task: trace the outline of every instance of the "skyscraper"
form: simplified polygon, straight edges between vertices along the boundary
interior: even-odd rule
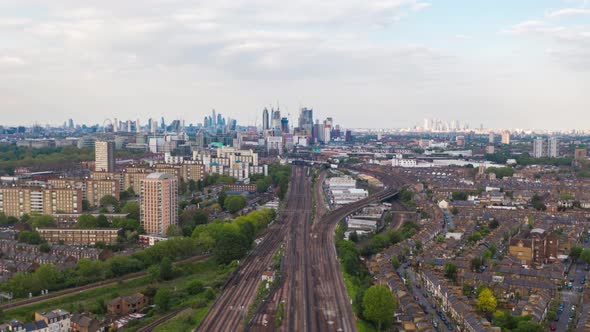
[[[176,176],[166,173],[151,173],[146,178],[141,181],[140,208],[140,217],[141,225],[147,234],[162,235],[166,235],[169,225],[176,225],[178,221],[178,217],[177,210],[178,210],[177,201],[178,190]]]
[[[263,130],[267,130],[270,128],[269,113],[268,109],[266,108],[264,108],[262,118],[262,128]]]
[[[547,141],[547,156],[552,158],[556,158],[559,157],[559,141],[557,137],[549,137]]]
[[[95,144],[95,171],[114,172],[115,166],[115,158],[114,154],[115,144],[113,141],[97,141]]]
[[[494,144],[495,142],[495,134],[492,132],[490,132],[489,135],[489,144]]]
[[[281,128],[281,116],[280,111],[278,108],[277,110],[271,109],[271,122],[272,120],[271,126],[273,130],[280,130]]]
[[[287,117],[283,117],[282,119],[281,117],[281,132],[284,133],[289,133],[289,122]]]
[[[305,131],[307,135],[311,135],[312,133],[313,121],[313,109],[309,109],[305,107],[301,109],[299,119],[299,124],[298,124],[300,129]]]
[[[542,138],[536,138],[533,142],[533,157],[538,158],[540,158],[544,156],[545,155],[544,150],[544,139]]]

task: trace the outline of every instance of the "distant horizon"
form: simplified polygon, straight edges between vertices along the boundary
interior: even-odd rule
[[[293,117],[302,105],[312,107],[318,118],[332,117],[345,127],[409,127],[420,124],[424,117],[464,120],[476,128],[482,123],[488,128],[554,128],[546,130],[567,130],[580,125],[590,126],[590,36],[590,2],[586,0],[501,1],[488,3],[454,0],[402,0],[321,2],[305,0],[290,3],[261,0],[209,2],[150,0],[148,4],[110,0],[75,2],[68,0],[54,0],[43,5],[21,0],[0,1],[0,33],[3,43],[0,53],[0,109],[7,124],[59,123],[69,117],[85,123],[102,123],[105,118],[146,119],[152,117],[182,118],[195,124],[212,108],[233,116],[243,125],[260,123],[262,108],[277,104]]]

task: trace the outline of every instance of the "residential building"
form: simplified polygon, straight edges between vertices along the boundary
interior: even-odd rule
[[[74,213],[79,213],[82,209],[82,195],[81,190],[69,188],[59,189],[52,189],[29,187],[11,187],[9,188],[0,188],[0,212],[4,212],[8,216],[12,216],[19,217],[25,214],[37,213],[41,214]]]
[[[510,143],[510,132],[508,131],[503,131],[501,137],[501,142],[502,144],[509,145]]]
[[[582,160],[586,159],[587,153],[587,149],[583,148],[576,148],[574,152],[574,159],[577,160]]]
[[[544,139],[542,138],[536,138],[533,142],[533,157],[538,158],[545,156],[545,146]]]
[[[147,234],[152,234],[165,235],[167,230],[170,225],[176,225],[178,221],[178,206],[177,202],[178,190],[177,178],[172,175],[167,173],[152,173],[141,181],[140,208],[140,221]]]
[[[95,144],[95,171],[108,172],[114,172],[115,168],[115,157],[114,153],[115,147],[115,142],[111,141],[97,141]]]
[[[47,332],[69,332],[71,323],[70,320],[70,313],[66,311],[60,309],[56,309],[49,312],[44,312],[40,313],[35,311],[34,318],[36,322],[40,321],[44,321],[47,326]]]
[[[70,330],[74,332],[96,332],[101,330],[100,322],[97,319],[92,317],[85,313],[80,314],[76,313],[71,316],[70,321],[71,321]]]
[[[42,239],[43,239],[50,243],[58,243],[62,241],[66,244],[88,244],[93,245],[99,242],[110,244],[116,243],[118,238],[122,233],[122,229],[110,228],[93,228],[89,229],[71,228],[38,228],[37,230]]]
[[[149,301],[147,297],[141,293],[137,293],[129,296],[119,297],[112,300],[107,304],[107,314],[114,316],[124,316],[132,313],[136,313],[140,311],[147,305]]]
[[[547,139],[547,156],[551,158],[555,158],[559,157],[559,141],[557,137],[551,137]]]

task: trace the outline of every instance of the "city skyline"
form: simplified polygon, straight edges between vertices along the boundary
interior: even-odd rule
[[[0,102],[4,114],[20,114],[3,120],[4,124],[61,123],[62,119],[77,118],[78,122],[101,123],[113,113],[120,118],[181,118],[196,124],[212,107],[247,125],[261,124],[261,109],[280,102],[281,112],[296,114],[302,106],[312,107],[317,114],[335,116],[344,127],[371,127],[392,128],[418,126],[424,117],[463,119],[475,126],[483,123],[490,128],[586,129],[590,104],[584,87],[588,85],[590,41],[585,21],[590,13],[587,1],[537,1],[489,3],[396,0],[368,3],[352,1],[336,4],[319,4],[309,1],[287,4],[258,1],[245,3],[199,4],[183,1],[152,1],[143,7],[111,1],[85,3],[84,7],[67,0],[54,1],[44,6],[36,6],[33,2],[8,0],[0,3],[0,34],[5,42],[0,51]]]

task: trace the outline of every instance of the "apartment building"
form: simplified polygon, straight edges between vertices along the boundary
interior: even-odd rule
[[[56,188],[48,189],[44,188],[22,187],[12,187],[10,188],[0,188],[0,212],[4,212],[8,216],[20,217],[24,214],[38,213],[51,215],[59,213],[80,213],[82,209],[82,194],[81,190],[73,188]]]
[[[178,221],[178,206],[177,202],[178,188],[178,182],[176,177],[172,174],[159,172],[148,175],[141,183],[140,206],[140,221],[147,234],[152,234],[165,235],[167,230],[170,225],[176,225]]]
[[[58,243],[62,241],[66,244],[95,244],[98,242],[103,242],[109,244],[116,243],[118,236],[122,234],[122,229],[106,228],[76,229],[78,228],[38,228],[37,230],[40,236],[49,243]]]

